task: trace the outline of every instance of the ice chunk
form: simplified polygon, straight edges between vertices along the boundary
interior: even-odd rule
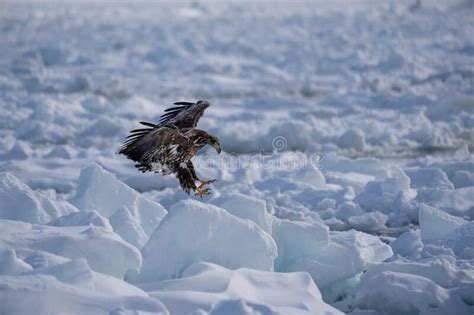
[[[376,212],[371,212],[358,216],[353,216],[349,217],[347,221],[350,226],[355,229],[363,232],[372,233],[376,232],[384,228],[386,223],[388,219],[388,216],[382,213],[375,211]]]
[[[71,202],[80,209],[95,209],[102,215],[106,217],[110,217],[118,210],[124,206],[128,208],[138,222],[139,221],[145,233],[150,235],[165,215],[166,211],[161,205],[146,198],[125,184],[116,179],[115,175],[106,171],[100,166],[96,164],[91,164],[82,170],[80,176],[76,194]]]
[[[368,271],[364,274],[363,278],[370,278],[375,276],[380,273],[388,271],[402,273],[413,274],[427,278],[444,288],[455,288],[463,285],[474,284],[474,273],[456,265],[456,259],[453,257],[443,255],[438,257],[433,257],[416,262],[399,259],[394,261],[379,263],[370,263],[368,267]]]
[[[474,221],[470,221],[467,223],[462,225],[450,233],[445,235],[441,239],[433,241],[433,244],[443,246],[449,248],[453,250],[455,254],[467,259],[474,259]]]
[[[26,258],[23,260],[34,268],[43,268],[65,263],[70,261],[70,259],[65,257],[60,256],[47,252],[39,250],[22,249],[18,251]]]
[[[51,221],[48,225],[56,226],[61,227],[76,226],[93,225],[105,228],[106,229],[112,231],[112,228],[108,220],[99,214],[97,211],[93,210],[92,211],[84,210],[66,215]]]
[[[25,142],[17,141],[10,150],[6,153],[0,156],[0,159],[7,160],[24,160],[32,156],[32,151],[28,145]]]
[[[334,185],[327,185],[325,189],[317,189],[313,187],[307,187],[303,189],[295,190],[298,192],[291,196],[292,199],[306,206],[311,210],[318,211],[317,205],[325,199],[329,198],[334,200],[338,203],[343,203],[354,198],[354,192],[351,186],[342,188],[342,187]]]
[[[254,270],[245,268],[231,270],[211,263],[197,262],[186,268],[181,279],[163,281],[155,283],[148,283],[140,285],[144,290],[164,303],[169,310],[171,314],[187,314],[200,309],[204,312],[209,312],[213,314],[247,314],[240,311],[256,311],[248,314],[298,314],[304,315],[317,314],[342,314],[338,310],[324,303],[318,289],[308,274],[303,272],[291,273],[278,273]]]
[[[292,171],[288,172],[287,177],[295,181],[310,185],[316,188],[324,188],[326,184],[325,178],[321,171],[314,167],[304,167],[306,168],[301,168],[296,171]]]
[[[419,221],[421,232],[421,238],[423,241],[428,240],[438,239],[449,233],[453,231],[460,226],[466,223],[467,221],[461,218],[453,216],[445,212],[441,211],[437,209],[421,203],[419,214]]]
[[[274,218],[273,231],[272,235],[277,244],[278,250],[278,257],[275,262],[275,269],[278,271],[285,271],[290,264],[296,260],[306,257],[311,257],[322,248],[327,246],[329,241],[329,228],[323,224],[314,222],[302,222],[285,220]]]
[[[65,145],[60,145],[62,146],[56,146],[48,153],[47,157],[49,158],[53,158],[72,159],[76,154],[76,150],[73,148],[69,146]]]
[[[446,174],[439,168],[416,168],[405,170],[406,174],[410,177],[411,183],[411,188],[429,188],[450,189],[454,189],[454,185],[450,182]]]
[[[433,164],[433,167],[438,167],[442,169],[447,175],[450,181],[454,184],[455,188],[462,188],[472,186],[474,186],[474,161],[468,160],[466,161],[458,161],[452,162],[444,161],[437,163]]]
[[[139,222],[133,217],[128,209],[124,205],[110,217],[110,224],[112,225],[114,232],[120,235],[123,239],[136,247],[140,249],[144,246],[148,238],[146,234],[143,230]]]
[[[273,270],[273,261],[277,255],[276,245],[273,239],[257,225],[253,221],[243,220],[232,215],[223,209],[193,200],[184,200],[174,205],[155,231],[142,251],[143,257],[143,263],[140,274],[140,280],[144,282],[175,278],[179,277],[185,268],[197,261],[205,261],[219,264],[228,268],[234,269],[242,267],[247,267],[262,270]]]
[[[229,194],[224,194],[215,199],[211,200],[211,203],[226,210],[233,215],[243,219],[248,219],[254,222],[262,228],[267,233],[271,234],[272,224],[272,216],[268,213],[265,201],[237,193],[227,193]]]
[[[354,202],[359,203],[361,207],[367,210],[389,212],[391,211],[391,205],[401,194],[405,200],[411,200],[416,196],[416,192],[410,188],[410,178],[399,168],[395,166],[393,176],[383,180],[372,181],[367,184],[364,191],[355,198]]]
[[[364,189],[367,183],[375,180],[375,176],[371,175],[364,174],[356,172],[343,172],[325,171],[325,175],[327,182],[344,186],[351,186],[354,190],[356,194],[360,194]]]
[[[74,206],[65,201],[59,201],[50,199],[46,194],[39,192],[33,190],[10,173],[0,173],[0,219],[16,220],[33,223],[46,223],[61,216],[79,211]]]
[[[305,271],[309,272],[320,289],[338,281],[349,278],[364,270],[369,262],[383,261],[393,255],[392,251],[390,247],[381,241],[378,237],[352,230],[350,231],[332,233],[330,237],[330,242],[328,246],[320,248],[310,256],[297,260],[288,267],[286,271]]]
[[[349,217],[358,216],[365,214],[365,213],[358,204],[356,204],[351,201],[346,201],[338,206],[336,211],[335,214],[336,218],[340,219],[341,220],[347,220]]]
[[[28,271],[32,271],[33,267],[17,257],[15,250],[11,249],[6,249],[4,250],[0,249],[0,275],[16,275],[21,274]]]
[[[86,288],[93,289],[93,279],[94,275],[91,269],[84,258],[80,258],[52,266],[49,266],[41,268],[36,268],[32,271],[26,274],[34,274],[51,275],[61,282],[69,284]]]
[[[72,53],[68,50],[63,48],[58,47],[54,47],[46,46],[48,47],[43,47],[39,49],[39,54],[45,66],[54,66],[67,64],[70,61]]]
[[[452,291],[442,288],[429,279],[416,275],[385,271],[364,280],[360,289],[356,295],[355,305],[363,309],[373,309],[385,314],[422,314],[426,315],[431,314],[470,314],[469,306],[463,302],[459,295]]]
[[[349,149],[354,149],[357,151],[364,151],[365,145],[366,147],[365,139],[365,135],[362,130],[354,129],[349,129],[339,138],[337,144],[338,142],[339,147]]]
[[[417,231],[412,231],[406,232],[401,235],[396,239],[390,243],[390,245],[394,253],[405,257],[418,258],[423,248],[423,244],[421,240],[420,231],[416,230]]]
[[[428,189],[420,190],[418,192],[417,201],[422,202],[457,216],[468,216],[472,219],[474,219],[474,187],[467,187],[453,190]]]
[[[73,259],[78,258],[85,258],[93,270],[112,275],[122,279],[125,273],[128,269],[133,269],[138,270],[141,263],[141,256],[139,251],[134,247],[125,242],[117,235],[105,229],[98,227],[79,226],[69,227],[40,226],[16,221],[0,220],[0,229],[2,233],[0,240],[0,247],[20,249],[40,250]]]
[[[467,187],[474,186],[474,171],[470,172],[465,170],[459,170],[454,172],[453,182],[455,183],[456,188],[462,188]]]
[[[285,178],[275,177],[270,177],[263,180],[255,182],[255,186],[258,190],[265,191],[267,190],[275,194],[284,191],[292,191],[290,190],[299,191],[304,189],[304,184],[290,180]]]
[[[92,271],[85,260],[80,259],[52,267],[35,270],[26,275],[18,276],[0,276],[0,303],[2,307],[2,314],[90,314],[107,315],[118,309],[122,310],[124,314],[154,314],[169,315],[166,307],[156,299],[150,297],[143,291],[118,279]]]

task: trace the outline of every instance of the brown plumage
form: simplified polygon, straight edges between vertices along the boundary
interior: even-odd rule
[[[202,148],[208,144],[214,147],[219,154],[221,150],[217,137],[203,130],[196,129],[197,123],[209,105],[208,101],[198,101],[197,103],[181,102],[174,103],[178,106],[167,109],[160,119],[158,124],[140,122],[145,128],[132,130],[118,153],[136,162],[135,166],[142,172],[153,171],[164,175],[175,174],[178,179],[183,190],[188,193],[192,190],[201,196],[209,194],[209,189],[203,189],[203,186],[214,181],[203,181],[198,178],[191,160],[194,155]],[[198,180],[200,185],[196,186]]]

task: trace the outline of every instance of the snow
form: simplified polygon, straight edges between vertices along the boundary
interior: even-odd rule
[[[204,0],[174,3],[53,1],[2,1],[0,12],[0,222],[0,313],[11,314],[280,314],[474,314],[474,183],[473,38],[474,26],[472,1],[347,1],[249,2]],[[129,130],[139,128],[139,121],[157,122],[164,109],[176,101],[192,101],[207,99],[212,104],[197,126],[218,136],[224,151],[219,155],[207,148],[192,159],[199,177],[219,180],[211,185],[212,195],[201,199],[182,192],[175,177],[139,173],[130,161],[115,153]]]
[[[48,225],[64,227],[73,226],[87,226],[92,225],[96,226],[101,227],[110,231],[112,231],[112,227],[109,222],[108,219],[103,217],[98,212],[94,210],[91,211],[85,210],[77,212],[62,216],[48,223]]]
[[[364,279],[369,279],[380,273],[388,271],[409,274],[414,274],[429,279],[444,288],[455,288],[460,286],[473,284],[474,274],[471,270],[467,272],[458,265],[453,257],[448,256],[434,257],[426,258],[416,262],[410,262],[402,260],[403,259],[382,263],[370,263],[368,270],[364,275]]]
[[[277,255],[277,250],[275,242],[269,235],[253,222],[248,220],[243,220],[230,214],[224,209],[193,200],[185,200],[177,203],[169,209],[169,213],[154,232],[143,249],[143,262],[140,272],[140,281],[152,281],[179,278],[186,267],[197,261],[206,261],[233,269],[245,267],[261,270],[273,271],[273,261]],[[181,230],[186,233],[176,233]]]
[[[126,206],[123,206],[110,217],[110,223],[113,227],[113,231],[122,237],[126,241],[140,249],[146,244],[148,238],[139,221],[135,218],[132,215]]]
[[[17,257],[16,252],[12,249],[7,249],[2,251],[0,255],[1,259],[0,263],[0,275],[17,275],[32,270],[32,266],[26,263],[22,260]]]
[[[61,216],[78,211],[75,207],[68,203],[60,200],[56,200],[49,198],[46,194],[39,192],[33,190],[13,175],[9,173],[0,173],[0,219],[16,220],[33,223],[46,223]]]
[[[259,199],[236,193],[229,194],[223,194],[217,198],[211,200],[211,203],[226,210],[231,214],[243,219],[247,219],[252,221],[258,225],[264,232],[271,234],[272,232],[272,217],[270,213],[268,213],[265,202]]]
[[[2,306],[2,314],[26,314],[34,312],[38,314],[51,313],[68,313],[73,312],[83,314],[119,314],[123,313],[158,314],[165,315],[169,314],[164,305],[141,290],[115,278],[92,271],[85,260],[79,259],[56,266],[33,271],[19,276],[0,276],[0,282],[4,284],[0,288],[0,302]]]
[[[352,230],[345,232],[334,232],[330,237],[330,241],[328,245],[315,250],[311,253],[296,260],[285,269],[285,271],[306,271],[310,273],[319,288],[323,288],[333,283],[350,278],[363,271],[367,267],[368,263],[382,261],[392,256],[392,251],[390,247],[382,242],[377,237]]]
[[[394,168],[394,175],[386,179],[373,181],[368,182],[364,191],[357,196],[354,200],[356,202],[363,208],[367,210],[389,212],[390,210],[390,206],[396,199],[401,197],[408,201],[416,196],[416,192],[410,188],[410,178],[405,174],[403,170],[399,168]]]
[[[303,272],[289,273],[276,273],[243,268],[232,270],[211,263],[197,262],[185,269],[181,278],[153,283],[140,284],[143,289],[163,302],[172,314],[186,314],[200,308],[204,314],[294,314],[343,314],[332,307],[323,302],[321,294],[309,275]]]
[[[446,289],[423,277],[416,275],[385,271],[378,274],[366,280],[357,294],[355,305],[361,308],[372,308],[384,314],[408,314],[412,313],[423,314],[446,314],[454,312],[458,314],[469,314],[469,308],[463,301],[460,296],[456,294],[451,290]]]
[[[150,235],[164,216],[167,211],[159,204],[142,196],[128,186],[116,179],[115,175],[106,171],[97,164],[91,164],[82,170],[80,175],[76,193],[71,202],[80,209],[92,209],[96,210],[105,217],[109,217],[124,206],[128,208],[135,215],[135,219],[141,224],[144,232]]]
[[[59,227],[40,225],[32,225],[28,223],[5,220],[0,220],[0,229],[3,233],[0,242],[0,248],[19,250],[17,249],[39,250],[72,259],[81,258],[85,258],[90,266],[93,270],[114,276],[121,279],[128,269],[137,270],[141,264],[142,259],[139,251],[135,248],[124,241],[118,236],[110,231],[100,227],[88,226]],[[113,265],[109,262],[113,260]]]

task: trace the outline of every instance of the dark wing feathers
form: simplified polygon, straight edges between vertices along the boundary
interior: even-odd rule
[[[209,103],[206,101],[198,101],[197,103],[183,102],[177,102],[173,104],[178,106],[176,106],[166,109],[164,114],[160,118],[158,125],[162,126],[167,125],[173,125],[179,129],[190,128],[195,128],[200,118],[203,114],[206,108],[209,107]]]
[[[198,101],[197,103],[185,102],[176,102],[173,107],[166,109],[164,114],[160,118],[158,124],[141,121],[140,124],[148,128],[140,128],[132,130],[125,140],[123,146],[119,149],[118,153],[123,154],[132,160],[136,162],[136,167],[143,172],[150,171],[155,171],[152,166],[154,162],[162,163],[164,167],[169,167],[165,170],[162,170],[163,174],[175,173],[183,190],[189,194],[190,190],[196,190],[195,181],[198,180],[193,164],[188,158],[181,161],[182,157],[175,159],[177,152],[177,148],[184,148],[189,146],[189,139],[182,134],[195,128],[200,118],[209,104],[207,101]]]
[[[160,120],[159,124],[161,124],[165,123],[171,119],[175,117],[181,112],[188,109],[192,106],[196,104],[195,103],[185,102],[177,102],[173,104],[178,106],[171,107],[165,110],[165,114],[163,114],[160,118]]]
[[[119,154],[123,154],[124,150],[133,143],[153,130],[155,128],[143,128],[139,129],[133,129],[127,137],[123,145],[119,150]]]
[[[132,134],[130,138],[128,138],[120,149],[118,153],[123,154],[132,160],[140,164],[150,164],[154,162],[159,162],[163,164],[167,158],[171,158],[171,156],[162,150],[169,150],[172,145],[189,141],[174,128],[160,127],[158,128],[149,128],[149,130]]]
[[[182,102],[175,102],[174,105],[181,105],[188,106],[196,104],[191,102],[186,102],[180,101]]]

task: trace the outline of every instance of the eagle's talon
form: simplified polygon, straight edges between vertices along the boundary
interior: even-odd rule
[[[211,179],[213,180],[206,180],[208,181],[202,180],[197,180],[201,183],[200,184],[198,187],[198,189],[202,188],[207,185],[210,184],[211,184],[217,181],[216,179]]]
[[[196,188],[195,192],[195,196],[197,196],[201,198],[202,200],[202,197],[207,195],[211,195],[210,189],[204,189]]]

